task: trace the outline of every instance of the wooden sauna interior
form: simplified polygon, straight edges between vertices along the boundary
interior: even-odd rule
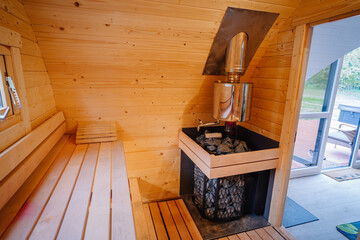
[[[76,145],[75,154],[94,152],[100,156],[120,156],[127,161],[118,165],[113,162],[112,172],[104,170],[103,175],[117,179],[116,168],[122,169],[120,178],[130,179],[130,188],[134,219],[142,219],[139,224],[146,227],[145,220],[154,201],[168,200],[169,208],[177,206],[182,215],[182,203],[172,200],[179,197],[180,167],[179,131],[186,127],[195,127],[198,119],[208,122],[214,121],[212,115],[213,83],[226,77],[202,75],[205,62],[227,6],[280,14],[258,49],[241,81],[254,83],[250,120],[239,125],[280,143],[279,161],[276,169],[269,221],[275,227],[281,230],[282,217],[289,178],[292,152],[301,98],[303,70],[308,52],[307,40],[311,26],[319,23],[352,16],[360,13],[360,1],[332,0],[177,0],[102,0],[0,0],[0,40],[5,49],[0,53],[11,57],[14,80],[23,107],[6,119],[0,121],[0,235],[4,233],[11,222],[50,166],[43,167],[51,154],[59,154],[61,146],[75,149],[74,137],[80,122],[115,122],[119,141],[97,144],[85,144],[87,151]],[[131,200],[129,190],[120,183],[123,191],[115,193],[112,197],[123,198],[115,194],[125,195],[126,200],[112,203],[113,210]],[[137,239],[151,239],[155,235],[146,236],[136,230]],[[103,185],[95,179],[93,189],[101,190]],[[36,235],[35,239],[50,239],[55,236]],[[116,231],[109,235],[114,239],[133,239],[118,237]],[[139,206],[145,208],[145,215],[137,210]],[[87,224],[97,226],[89,217]],[[119,221],[130,221],[119,217]]]

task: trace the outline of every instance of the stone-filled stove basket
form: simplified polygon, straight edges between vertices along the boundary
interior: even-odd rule
[[[240,218],[242,216],[245,199],[245,190],[246,174],[227,177],[214,179],[208,179],[196,165],[194,167],[194,185],[193,202],[202,216],[213,221],[227,221]]]
[[[247,146],[252,150],[248,152],[225,154],[227,155],[217,155],[211,154],[204,149],[196,142],[196,138],[203,134],[206,130],[210,132],[220,132],[225,135],[224,126],[218,127],[204,127],[199,131],[195,128],[183,128],[179,136],[179,147],[209,179],[218,178],[242,174],[277,168],[279,159],[279,144],[278,142],[240,126],[236,126],[236,139],[246,142]]]

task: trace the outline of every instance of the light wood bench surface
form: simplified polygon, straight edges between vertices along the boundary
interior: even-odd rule
[[[135,233],[124,154],[121,141],[75,145],[75,136],[70,137],[66,136],[62,138],[62,143],[55,146],[60,148],[51,166],[10,225],[1,238],[5,239],[83,239],[135,239]]]

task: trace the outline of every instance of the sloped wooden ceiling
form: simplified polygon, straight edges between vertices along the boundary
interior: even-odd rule
[[[148,200],[172,197],[178,195],[179,175],[179,166],[178,131],[183,127],[195,126],[196,119],[201,119],[206,122],[211,121],[213,82],[221,77],[201,75],[203,68],[214,37],[227,6],[280,13],[279,17],[260,47],[249,67],[243,80],[253,82],[255,87],[251,120],[243,125],[274,139],[279,140],[290,68],[294,34],[290,18],[299,1],[287,0],[239,0],[235,1],[203,0],[160,0],[156,1],[138,0],[99,0],[24,0],[24,4],[39,43],[52,84],[57,107],[65,112],[69,132],[74,132],[78,121],[87,120],[116,120],[125,146],[127,164],[130,177],[140,177],[140,189],[144,198]]]

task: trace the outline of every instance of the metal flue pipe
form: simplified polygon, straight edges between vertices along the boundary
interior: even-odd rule
[[[235,74],[244,75],[246,69],[245,68],[245,54],[247,43],[248,37],[246,33],[242,32],[240,32],[231,39],[229,43],[227,48],[226,59],[225,71],[229,74],[233,75]]]
[[[233,132],[234,127],[236,126],[235,122],[242,122],[250,119],[250,114],[252,91],[253,83],[240,83],[240,78],[245,72],[245,54],[248,38],[247,34],[243,32],[240,32],[231,39],[228,45],[226,57],[226,62],[225,69],[227,73],[227,78],[225,82],[219,81],[214,83],[214,91],[213,117],[218,121],[217,122],[204,124],[201,121],[198,129],[202,126],[206,126],[219,124],[219,121],[225,121],[227,126],[232,129],[227,132]]]

